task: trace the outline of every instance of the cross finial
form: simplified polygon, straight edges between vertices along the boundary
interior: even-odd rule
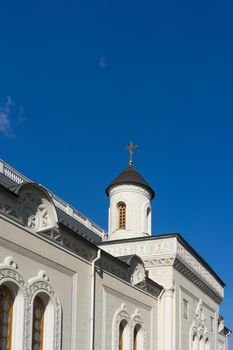
[[[139,147],[138,145],[133,145],[133,143],[131,140],[129,147],[128,145],[125,149],[129,151],[130,156],[129,165],[132,166],[133,166],[133,151]]]

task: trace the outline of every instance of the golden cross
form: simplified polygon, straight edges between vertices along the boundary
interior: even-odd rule
[[[129,165],[132,166],[133,166],[133,151],[139,147],[138,145],[133,145],[133,143],[131,140],[129,147],[128,145],[125,149],[129,151],[130,156]]]

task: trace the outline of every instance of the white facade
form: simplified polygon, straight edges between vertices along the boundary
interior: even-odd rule
[[[40,350],[219,350],[227,350],[227,336],[229,332],[219,314],[219,305],[224,296],[224,284],[209,266],[188,244],[182,237],[176,234],[150,236],[150,220],[145,224],[145,216],[150,205],[151,193],[143,186],[132,184],[120,184],[110,188],[110,232],[107,240],[107,233],[86,217],[44,188],[31,182],[4,162],[0,160],[0,289],[5,287],[10,290],[13,300],[11,325],[12,329],[10,350],[37,350],[33,340],[35,335],[34,318],[34,305],[38,295],[44,303],[43,335]],[[126,203],[126,227],[122,230],[117,230],[114,221],[117,214],[114,209],[119,201]],[[4,348],[7,337],[0,332],[0,347]],[[0,317],[0,329],[3,329],[3,318]],[[0,305],[3,297],[0,293]]]

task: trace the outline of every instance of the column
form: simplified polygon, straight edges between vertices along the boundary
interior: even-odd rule
[[[173,326],[174,328],[173,321],[173,304],[174,288],[168,288],[170,289],[165,289],[164,296],[164,350],[170,350],[174,349],[173,338]]]

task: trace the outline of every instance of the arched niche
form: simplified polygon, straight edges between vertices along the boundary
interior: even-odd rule
[[[52,349],[55,350],[61,350],[61,336],[62,328],[61,330],[62,320],[62,312],[61,305],[59,299],[49,281],[49,277],[45,271],[40,271],[38,277],[34,278],[29,281],[30,309],[31,310],[30,327],[31,331],[30,344],[32,344],[33,338],[33,318],[34,302],[38,296],[42,301],[44,306],[44,330],[43,345],[43,349],[48,350]]]
[[[58,230],[58,221],[57,212],[55,206],[49,193],[41,186],[34,183],[23,183],[17,187],[15,191],[18,196],[17,207],[17,211],[23,225],[31,230],[39,233],[54,230]]]
[[[151,221],[152,223],[151,214],[151,205],[149,200],[145,201],[147,202],[144,202],[141,208],[141,214],[142,220],[141,218],[142,228],[142,232],[146,234],[151,235]]]
[[[116,312],[113,318],[112,333],[112,349],[117,350],[130,350],[131,338],[130,316],[129,315],[127,311],[126,305],[123,303],[119,309]]]
[[[144,264],[141,258],[137,255],[133,255],[128,257],[127,262],[130,266],[129,273],[130,274],[129,278],[130,282],[132,285],[136,285],[141,283],[145,281],[146,277],[146,272]]]
[[[143,321],[140,314],[139,310],[136,309],[134,313],[131,318],[131,323],[130,321],[132,332],[132,339],[131,341],[133,350],[145,350],[146,348],[146,344],[145,329]]]
[[[13,302],[12,306],[11,343],[11,350],[30,350],[25,345],[25,340],[29,335],[25,326],[29,320],[27,311],[29,304],[29,292],[27,284],[24,280],[21,274],[18,270],[18,264],[12,257],[8,256],[5,259],[3,264],[0,264],[0,285],[5,287],[9,290],[12,297]]]

